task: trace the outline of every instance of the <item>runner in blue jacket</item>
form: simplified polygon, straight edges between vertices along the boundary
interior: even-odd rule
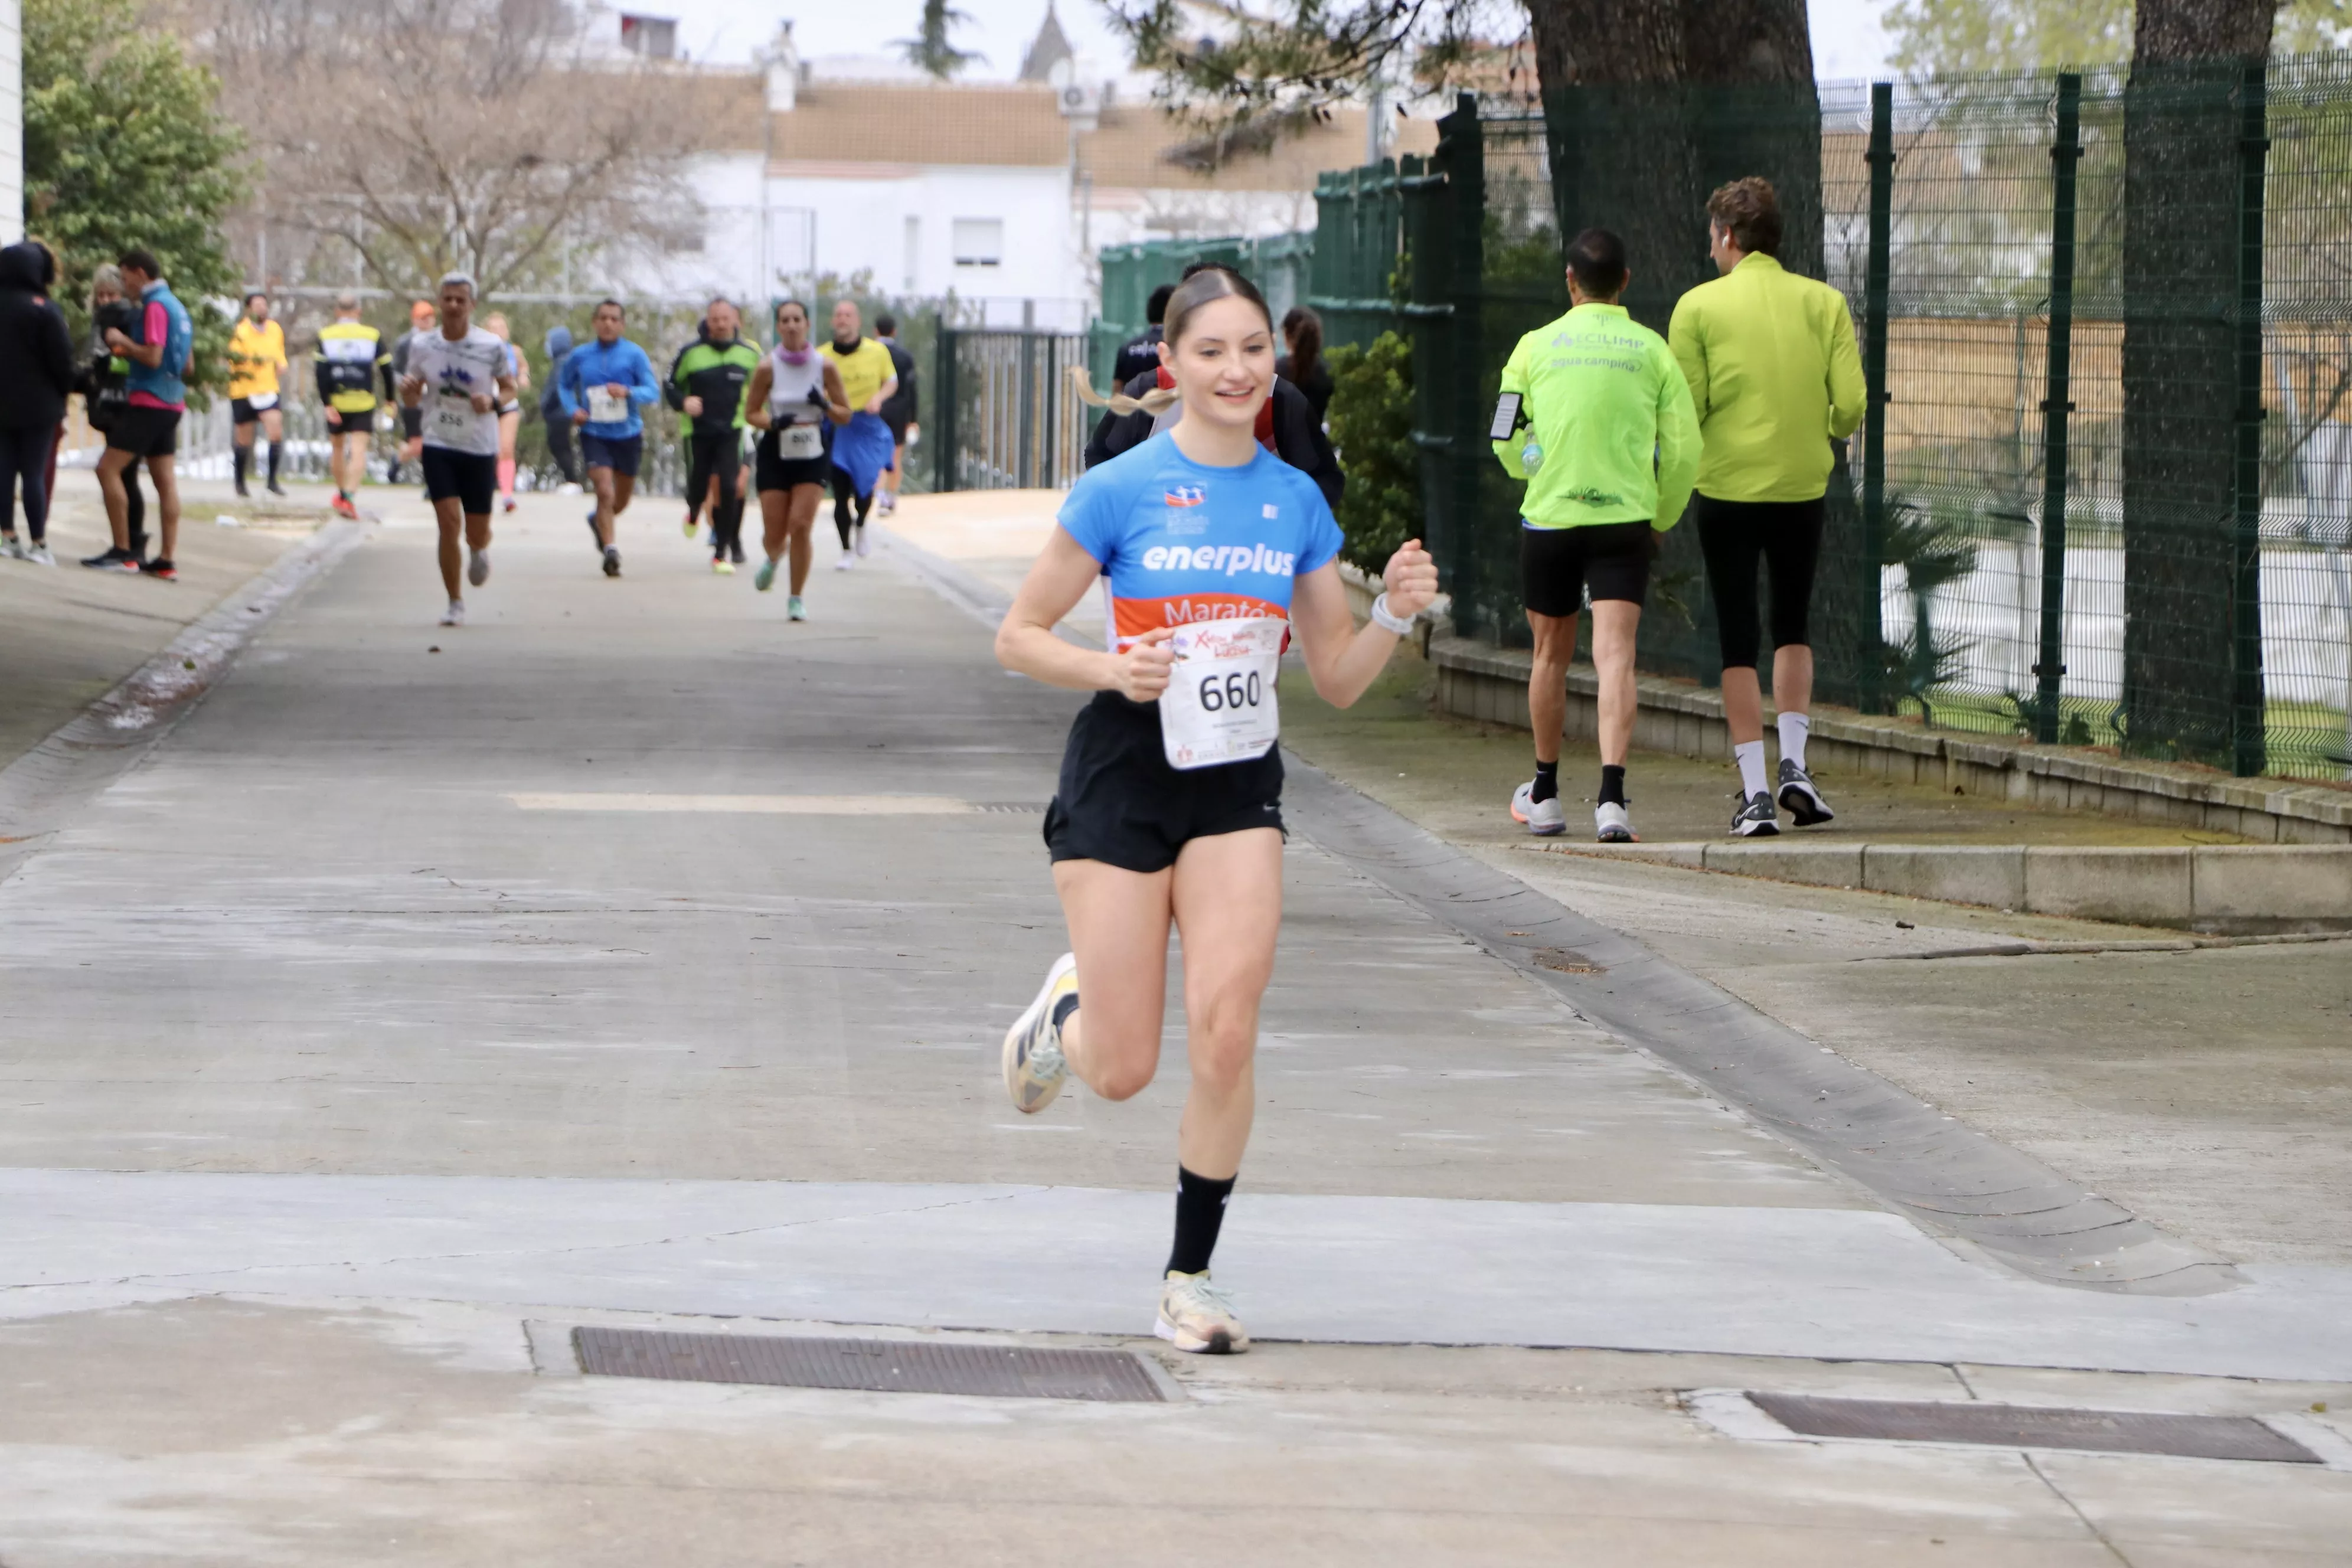
[[[639,409],[656,403],[661,394],[652,363],[643,349],[622,337],[625,311],[617,300],[606,300],[596,307],[593,319],[594,340],[574,349],[565,359],[556,381],[562,407],[579,433],[582,457],[597,500],[588,520],[608,576],[620,575],[620,557],[614,540],[617,516],[628,507],[642,461],[644,424]]]

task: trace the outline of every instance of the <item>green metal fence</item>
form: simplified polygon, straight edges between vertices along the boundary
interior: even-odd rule
[[[1516,490],[1488,455],[1482,430],[1511,342],[1561,310],[1560,235],[1596,223],[1625,233],[1633,251],[1633,313],[1662,331],[1679,292],[1706,276],[1704,195],[1725,178],[1763,173],[1780,187],[1790,222],[1784,263],[1837,284],[1851,300],[1872,392],[1865,422],[1833,475],[1812,630],[1823,697],[1931,722],[2308,778],[2347,776],[2352,553],[2352,64],[2333,58],[2171,75],[2014,78],[1729,93],[1588,89],[1536,105],[1460,102],[1430,161],[1324,178],[1311,295],[1342,342],[1398,324],[1413,338],[1427,521],[1465,629],[1504,641],[1524,640],[1516,581]],[[1645,668],[1714,680],[1714,617],[1690,530],[1670,534],[1641,644]]]
[[[1290,307],[1306,301],[1316,237],[1310,233],[1287,233],[1258,237],[1175,238],[1101,248],[1101,310],[1088,331],[1087,363],[1097,384],[1106,391],[1118,348],[1146,330],[1148,298],[1155,288],[1178,281],[1184,268],[1197,261],[1213,261],[1238,268],[1260,288],[1277,321]]]

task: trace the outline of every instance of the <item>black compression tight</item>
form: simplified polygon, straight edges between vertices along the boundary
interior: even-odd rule
[[[852,497],[845,488],[835,490],[835,519],[841,543],[845,551],[853,545],[853,528],[865,526],[873,503],[872,494],[855,498],[855,515],[852,514]]]
[[[23,508],[32,542],[37,544],[45,541],[48,504],[44,474],[57,427],[45,424],[28,426],[0,429],[0,524],[13,534],[16,494],[20,484]]]

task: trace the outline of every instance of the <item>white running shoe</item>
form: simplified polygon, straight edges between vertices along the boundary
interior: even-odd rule
[[[46,542],[37,542],[26,548],[23,559],[31,563],[54,567],[57,563],[54,554]]]
[[[1519,785],[1512,799],[1510,812],[1514,820],[1527,826],[1531,834],[1544,837],[1558,836],[1565,831],[1564,812],[1557,795],[1541,803],[1532,801],[1533,781]]]
[[[26,558],[26,551],[15,534],[0,535],[0,558],[21,560]]]
[[[808,619],[803,597],[795,595],[788,596],[787,612],[789,621],[803,622]]]
[[[489,578],[492,568],[486,549],[472,551],[467,570],[467,580],[470,584],[477,587],[484,586]]]
[[[1062,997],[1077,994],[1075,956],[1066,952],[1054,963],[1036,998],[1008,1030],[1003,1045],[1002,1066],[1005,1087],[1017,1110],[1031,1115],[1045,1108],[1059,1093],[1068,1075],[1053,1012]]]
[[[878,491],[877,498],[877,510],[883,516],[891,516],[895,511],[896,497],[895,493],[887,489]]]
[[[1806,769],[1784,756],[1779,764],[1776,794],[1779,805],[1789,812],[1796,826],[1810,826],[1834,820],[1834,815]]]
[[[446,626],[463,626],[466,619],[466,608],[462,600],[452,598],[439,624]]]
[[[836,561],[835,570],[841,572],[846,572],[854,569],[856,563],[856,556],[850,552],[845,550]]]
[[[1622,803],[1609,802],[1598,805],[1595,810],[1596,841],[1601,843],[1636,843],[1637,838],[1631,826],[1629,808]]]
[[[1759,790],[1744,801],[1730,827],[1731,835],[1743,837],[1777,836],[1779,832],[1778,815],[1770,795]]]
[[[1212,1284],[1209,1272],[1192,1274],[1170,1271],[1165,1277],[1155,1325],[1155,1334],[1172,1342],[1178,1350],[1193,1353],[1223,1354],[1246,1352],[1250,1346],[1249,1337],[1235,1315],[1230,1295]]]
[[[855,555],[861,559],[867,557],[871,552],[866,525],[859,523],[853,529]]]

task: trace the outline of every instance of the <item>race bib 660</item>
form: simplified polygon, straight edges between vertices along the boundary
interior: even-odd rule
[[[1172,767],[1185,771],[1264,756],[1279,737],[1276,679],[1288,623],[1276,616],[1202,622],[1179,628],[1167,645],[1175,656],[1170,683],[1159,703],[1165,756]]]

